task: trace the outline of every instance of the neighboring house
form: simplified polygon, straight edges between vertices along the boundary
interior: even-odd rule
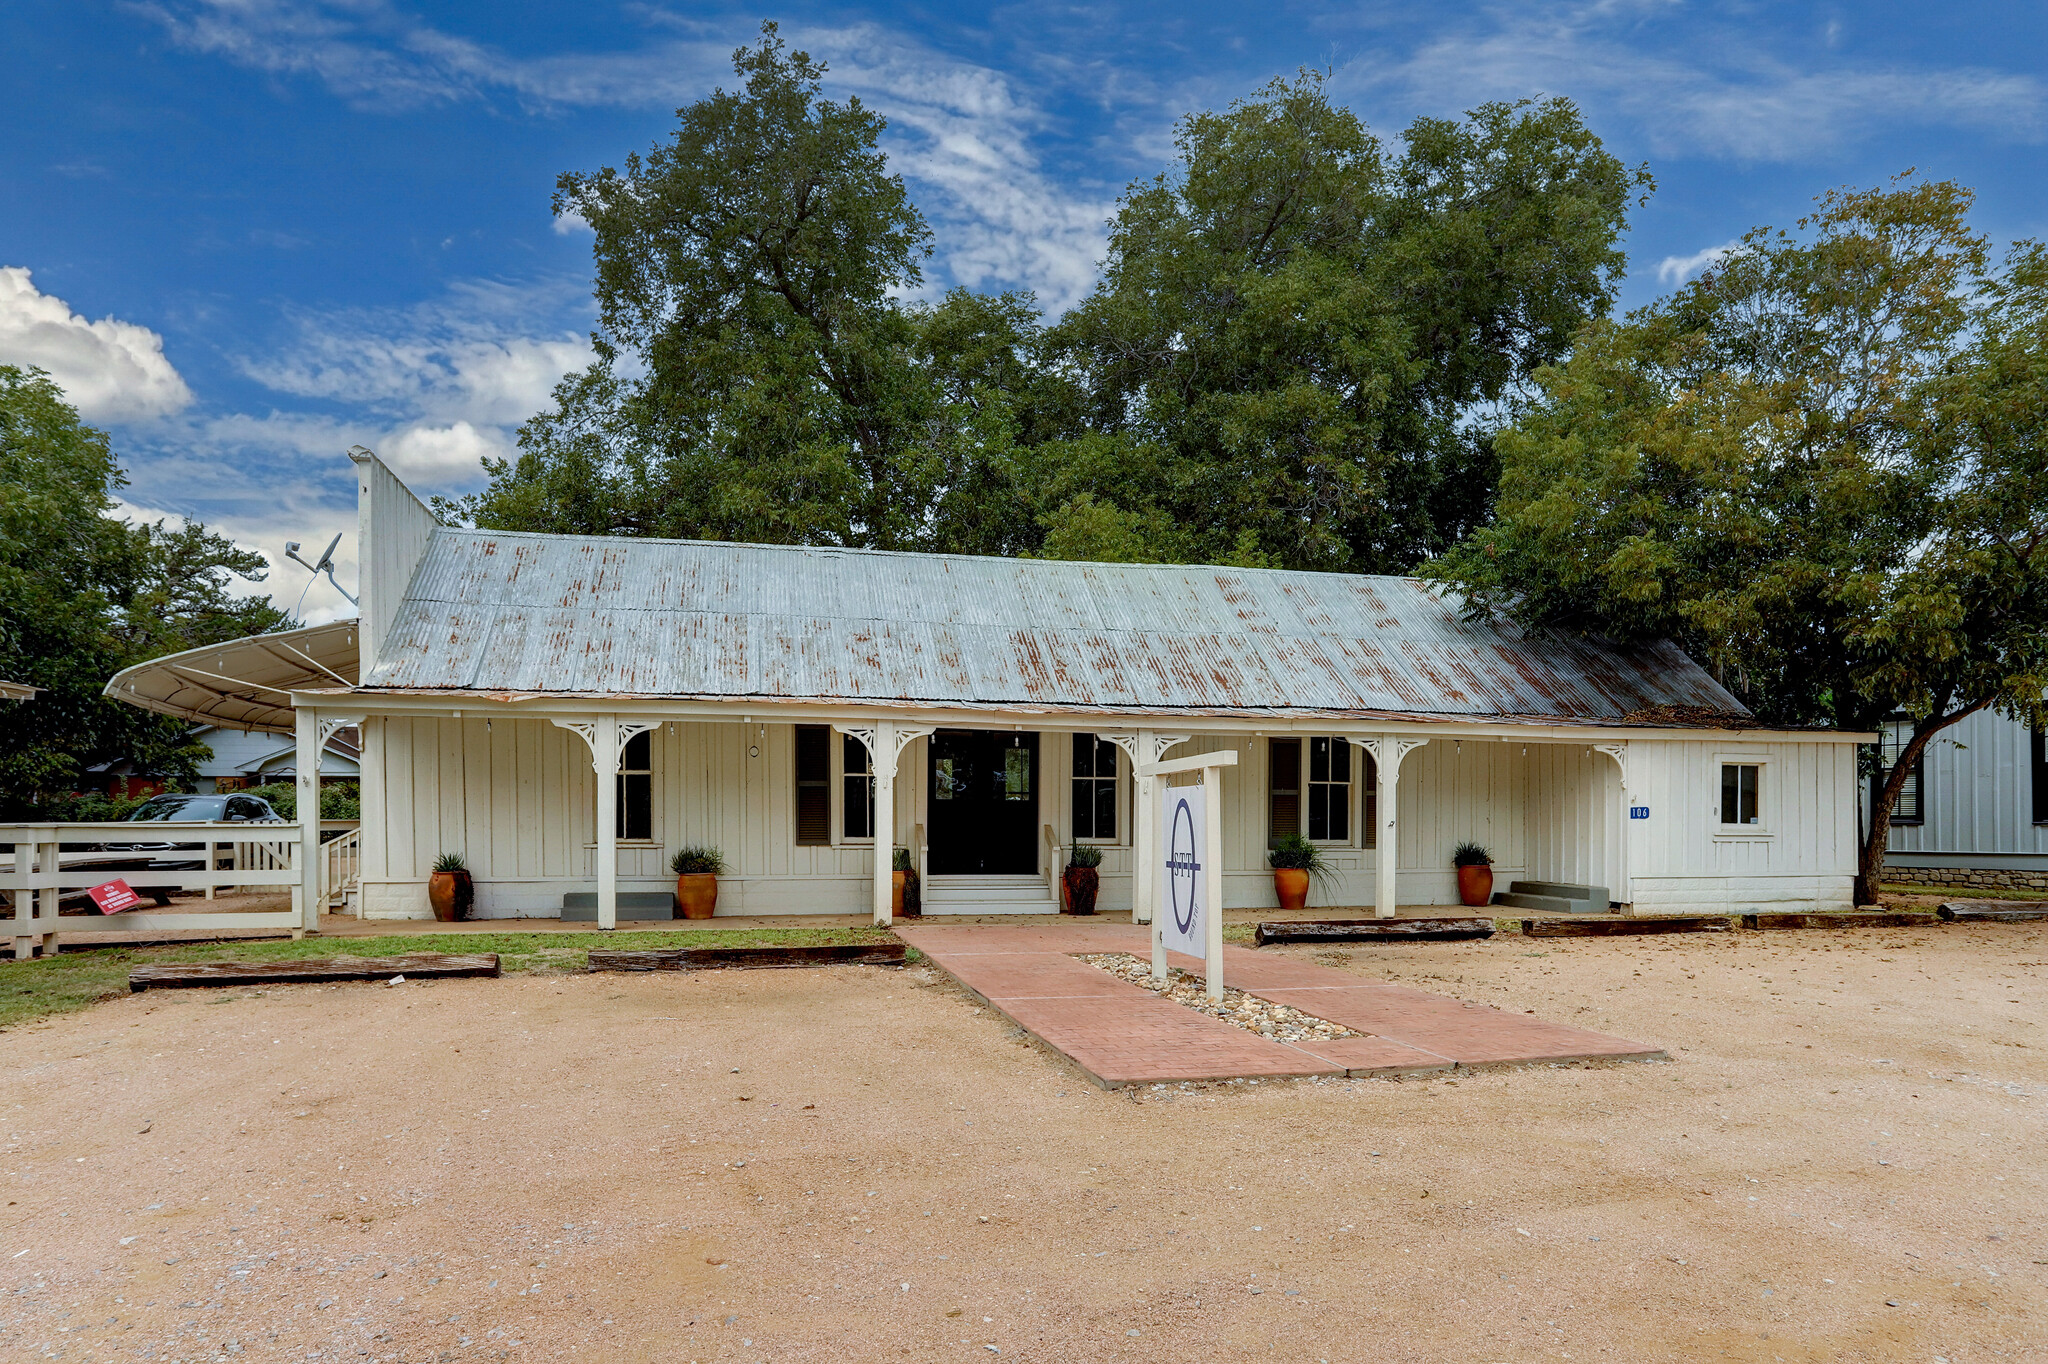
[[[1887,847],[1885,879],[1898,884],[2048,890],[2048,760],[2042,734],[1991,710],[1979,711],[1940,733],[1923,752],[1895,807]],[[1881,750],[1888,762],[1910,732],[1910,723],[1902,720],[1888,727]],[[1865,820],[1873,791],[1865,789]]]
[[[1103,564],[462,530],[443,526],[371,453],[358,450],[362,619],[253,639],[131,668],[109,683],[108,695],[198,721],[294,731],[305,755],[338,725],[362,726],[362,905],[372,917],[425,917],[428,870],[444,851],[465,856],[482,916],[558,915],[573,895],[614,923],[621,894],[665,905],[674,850],[709,843],[725,853],[720,914],[889,912],[889,848],[903,846],[925,876],[925,912],[1051,912],[1067,845],[1100,844],[1104,907],[1129,907],[1155,860],[1137,762],[1233,747],[1239,763],[1222,774],[1223,895],[1231,908],[1275,904],[1265,853],[1274,838],[1299,831],[1322,846],[1335,876],[1318,901],[1379,907],[1456,903],[1452,848],[1468,838],[1491,848],[1501,883],[1520,878],[1594,886],[1641,912],[1848,906],[1857,849],[1856,734],[1764,729],[1698,666],[1671,645],[1629,649],[1472,623],[1418,579],[1211,567]]]
[[[269,731],[197,725],[190,736],[210,746],[211,756],[200,762],[193,791],[203,794],[229,792],[291,779],[296,775],[296,744],[289,738]],[[163,779],[135,775],[132,762],[123,758],[88,770],[109,797],[130,799],[164,790]],[[351,780],[359,778],[359,742],[355,729],[339,730],[328,739],[321,764],[322,781]]]

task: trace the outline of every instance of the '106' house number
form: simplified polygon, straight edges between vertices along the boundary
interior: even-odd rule
[[[1629,817],[1633,820],[1647,820],[1650,816],[1650,810],[1648,806],[1630,806]]]

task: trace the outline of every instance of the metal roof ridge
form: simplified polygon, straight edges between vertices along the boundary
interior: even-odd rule
[[[610,543],[760,550],[797,553],[1067,567],[1105,568],[1116,570],[1192,570],[1269,575],[1277,577],[1306,576],[1412,583],[1433,591],[1440,585],[1419,575],[1374,574],[1329,570],[1275,568],[1201,563],[1164,563],[1042,559],[1029,556],[980,555],[941,551],[893,550],[854,546],[772,544],[764,542],[706,540],[666,537],[576,534],[502,530],[441,525],[434,528],[434,536],[482,536],[591,544]]]

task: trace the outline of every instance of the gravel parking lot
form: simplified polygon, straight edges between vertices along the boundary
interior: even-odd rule
[[[1281,1082],[1100,1091],[925,968],[540,977],[419,984],[156,992],[0,1033],[7,1087],[0,1171],[0,1356],[12,1359],[630,1360],[1041,1359],[1978,1361],[2048,1355],[2045,929],[1994,927],[1267,949],[1665,1046],[1670,1062],[1511,1069],[1424,1081]]]

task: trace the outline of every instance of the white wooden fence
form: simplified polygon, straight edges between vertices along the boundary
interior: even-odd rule
[[[0,939],[12,938],[16,959],[31,955],[35,942],[57,932],[169,930],[244,930],[300,927],[303,920],[295,907],[254,910],[237,909],[221,903],[217,892],[231,887],[291,894],[300,884],[300,825],[290,821],[261,824],[259,838],[248,823],[137,824],[132,822],[0,824],[0,888],[12,912],[0,918]],[[206,910],[163,909],[59,916],[59,903],[116,878],[139,890],[201,890]],[[177,871],[108,865],[149,861],[194,861],[201,865]],[[102,844],[133,844],[146,841],[176,846],[128,851],[100,850]]]

